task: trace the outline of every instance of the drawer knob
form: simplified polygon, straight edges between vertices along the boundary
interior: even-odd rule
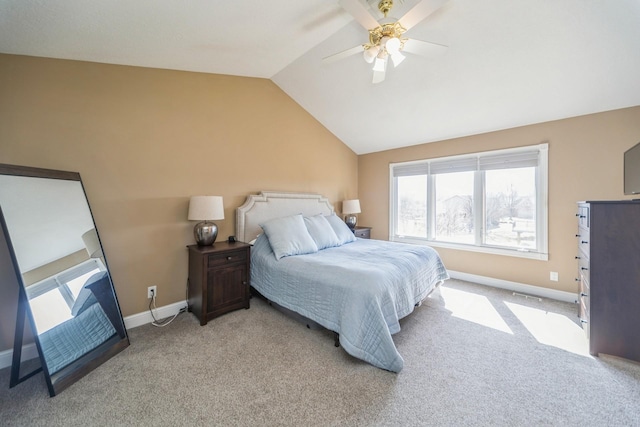
[[[580,322],[584,324],[586,324],[589,322],[587,320],[581,319],[580,318]]]
[[[573,279],[577,282],[578,282],[582,279],[578,278]]]
[[[588,297],[588,294],[582,292],[578,295],[580,295],[580,297]]]
[[[576,234],[575,237],[581,237],[580,234]]]
[[[231,256],[227,256],[227,260],[230,260],[228,261],[232,260],[232,257]]]
[[[576,259],[578,260],[582,258],[579,256],[575,256],[575,260]]]
[[[589,269],[586,267],[581,267],[581,270],[586,271]]]
[[[584,240],[580,242],[583,244],[587,244],[588,242],[589,241],[584,241]]]

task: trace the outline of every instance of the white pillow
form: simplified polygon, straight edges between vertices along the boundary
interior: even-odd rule
[[[344,221],[341,220],[337,215],[333,214],[325,217],[329,223],[332,227],[340,242],[340,245],[355,241],[356,239],[354,234]]]
[[[319,250],[340,245],[340,241],[337,236],[332,227],[327,220],[322,214],[321,214],[310,217],[304,217],[305,224],[310,235],[315,242]]]
[[[270,220],[260,225],[267,236],[272,249],[275,255],[278,260],[287,256],[314,253],[318,251],[318,247],[308,232],[301,214],[291,216],[283,217]]]

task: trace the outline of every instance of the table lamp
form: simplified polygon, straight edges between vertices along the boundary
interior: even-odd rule
[[[361,212],[360,204],[358,199],[354,199],[352,200],[344,200],[343,202],[342,211],[345,216],[345,222],[352,231],[356,227],[357,219],[355,215],[353,215]]]
[[[199,246],[209,246],[214,244],[218,233],[218,228],[216,224],[211,221],[216,220],[220,220],[224,219],[223,197],[219,196],[192,196],[190,199],[188,216],[188,220],[193,221],[201,221],[194,226],[194,235],[196,242]]]

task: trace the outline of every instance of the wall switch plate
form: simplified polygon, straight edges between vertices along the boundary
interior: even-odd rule
[[[147,298],[150,299],[154,297],[154,296],[157,297],[157,287],[155,286],[149,286],[147,289]]]
[[[559,277],[558,272],[552,272],[554,271],[550,272],[550,280],[552,281],[556,281],[556,283],[559,279]]]

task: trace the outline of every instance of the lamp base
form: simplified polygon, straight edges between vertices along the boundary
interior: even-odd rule
[[[208,246],[213,245],[217,237],[218,232],[218,228],[216,224],[212,222],[204,221],[195,225],[194,230],[194,236],[196,243],[200,246]]]
[[[345,222],[350,229],[353,230],[354,230],[357,222],[357,219],[355,215],[348,215],[346,216],[345,217]]]

